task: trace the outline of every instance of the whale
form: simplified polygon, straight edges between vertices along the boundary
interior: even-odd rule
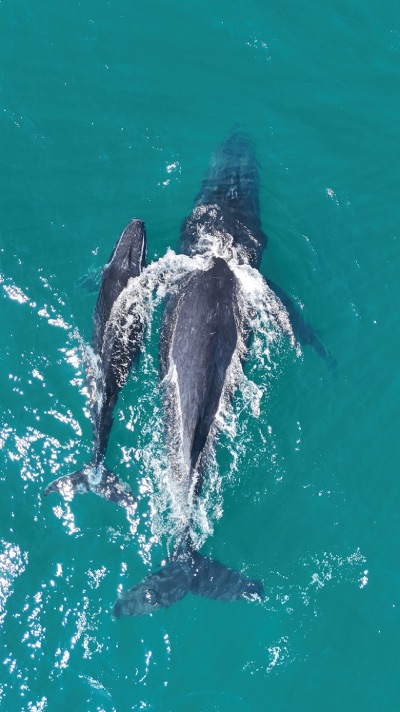
[[[137,310],[125,308],[121,299],[130,282],[140,277],[145,266],[146,256],[146,233],[144,223],[138,219],[132,219],[120,236],[102,273],[100,287],[93,315],[92,358],[88,361],[87,382],[90,395],[91,417],[93,434],[92,455],[90,462],[79,470],[54,480],[44,490],[45,495],[55,491],[59,492],[67,499],[71,499],[74,494],[92,492],[128,508],[134,504],[135,498],[128,485],[120,480],[105,464],[106,451],[113,422],[113,413],[120,392],[126,382],[132,366],[137,366],[142,347],[144,328],[144,320]]]
[[[216,419],[222,404],[235,395],[230,374],[231,366],[240,346],[240,360],[244,360],[251,336],[251,330],[241,309],[239,283],[227,255],[233,255],[235,263],[259,270],[268,239],[262,228],[259,197],[260,189],[258,166],[253,146],[246,134],[235,131],[213,155],[190,214],[182,223],[178,252],[195,259],[202,254],[206,256],[205,267],[193,270],[182,277],[175,291],[167,297],[162,317],[159,351],[160,371],[167,449],[171,466],[172,489],[180,511],[180,523],[174,532],[175,542],[167,563],[141,581],[138,585],[122,592],[112,608],[115,618],[125,615],[140,616],[167,607],[191,594],[221,601],[264,600],[263,582],[200,553],[195,546],[191,528],[197,504],[207,473],[207,462],[217,440],[218,430]],[[284,292],[280,289],[276,299],[282,309],[290,314],[294,335],[304,344],[310,344],[324,358],[328,354],[317,336]],[[213,249],[213,243],[224,246],[222,250]]]
[[[226,383],[226,377],[238,340],[237,280],[224,259],[215,258],[208,270],[196,272],[183,280],[176,294],[170,298],[164,312],[160,345],[160,372],[163,388],[164,414],[170,423],[170,438],[169,445],[170,459],[175,462],[174,475],[174,489],[178,494],[182,510],[187,512],[186,523],[178,537],[173,556],[168,564],[149,576],[137,586],[123,593],[114,605],[113,611],[115,618],[124,615],[143,615],[175,603],[188,593],[228,601],[244,598],[260,598],[264,592],[262,583],[201,554],[194,548],[190,533],[190,515],[201,490],[206,468],[205,450]]]
[[[173,486],[185,516],[169,561],[134,587],[121,593],[113,608],[115,618],[124,615],[139,616],[170,606],[189,593],[226,601],[263,598],[263,583],[202,554],[195,549],[190,531],[191,519],[207,470],[207,451],[217,412],[227,385],[227,375],[244,325],[240,323],[237,279],[225,259],[217,256],[211,258],[206,269],[192,270],[180,280],[174,293],[167,297],[162,317],[159,356],[164,418],[169,425],[166,429],[167,448],[172,466]],[[199,252],[200,236],[205,229],[210,236],[227,234],[233,239],[233,247],[239,254],[240,261],[258,268],[267,240],[261,226],[259,206],[259,181],[257,163],[251,141],[241,135],[234,135],[224,143],[213,157],[190,215],[182,223],[178,252],[194,258]]]

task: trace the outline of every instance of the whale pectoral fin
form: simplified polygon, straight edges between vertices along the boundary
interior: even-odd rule
[[[192,575],[191,588],[191,593],[204,597],[224,601],[233,601],[242,599],[255,600],[263,600],[264,591],[262,582],[256,579],[252,579],[231,568],[224,565],[217,561],[204,556],[195,551],[193,555],[194,567]]]
[[[336,364],[335,360],[327,349],[320,340],[316,332],[313,328],[304,318],[299,310],[288,295],[278,286],[270,280],[266,280],[268,285],[280,300],[287,310],[295,338],[303,346],[308,345],[312,347],[320,357],[326,361],[331,370],[335,370]]]
[[[101,282],[102,272],[102,268],[98,267],[90,267],[87,274],[84,275],[76,281],[76,286],[84,290],[89,294],[93,294],[98,293]]]
[[[106,499],[117,503],[127,508],[132,507],[135,501],[135,498],[128,485],[119,480],[117,476],[111,471],[104,467],[102,467],[97,470],[91,466],[89,466],[71,474],[56,479],[45,488],[44,492],[45,496],[54,491],[58,491],[67,501],[71,501],[75,494],[81,494],[89,492],[93,492]]]

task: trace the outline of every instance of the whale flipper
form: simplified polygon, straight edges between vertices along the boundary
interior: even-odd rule
[[[317,334],[313,328],[304,318],[299,310],[288,295],[280,287],[270,280],[267,280],[267,284],[279,299],[287,310],[294,335],[297,341],[303,346],[307,345],[312,347],[319,356],[324,359],[331,370],[335,370],[336,362],[329,351],[320,340]]]
[[[123,615],[139,616],[151,613],[161,608],[166,608],[185,597],[188,592],[199,596],[226,601],[231,601],[243,599],[263,599],[263,585],[261,581],[247,577],[235,570],[193,551],[191,555],[171,561],[159,570],[149,575],[136,586],[123,593],[113,606],[113,615],[117,618]]]
[[[44,492],[45,496],[54,491],[58,491],[67,500],[71,500],[75,494],[79,494],[86,493],[91,491],[110,501],[116,502],[125,507],[129,507],[134,504],[135,498],[128,485],[123,482],[110,470],[102,465],[94,466],[90,465],[82,469],[56,479],[45,488]]]
[[[88,272],[76,281],[76,286],[81,289],[85,290],[89,294],[93,294],[98,292],[101,284],[102,271],[101,268],[90,267]]]

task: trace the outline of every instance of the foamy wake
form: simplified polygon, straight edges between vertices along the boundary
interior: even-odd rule
[[[285,341],[299,353],[286,309],[257,270],[244,263],[242,254],[236,249],[230,236],[222,233],[210,235],[201,230],[198,243],[198,253],[193,257],[178,255],[170,248],[163,257],[149,265],[139,277],[131,279],[114,305],[110,320],[114,328],[124,328],[120,338],[129,338],[129,327],[133,319],[140,319],[145,326],[146,340],[150,338],[155,311],[166,296],[178,289],[182,278],[194,271],[209,269],[215,256],[225,259],[237,279],[238,289],[238,312],[237,317],[238,343],[230,365],[215,422],[207,444],[207,475],[200,500],[193,508],[179,496],[179,479],[176,475],[176,462],[171,462],[163,445],[166,416],[171,422],[170,432],[179,419],[172,414],[162,414],[156,399],[149,396],[158,380],[157,368],[144,348],[142,369],[144,381],[143,396],[131,418],[140,425],[139,450],[145,473],[139,487],[140,493],[149,498],[153,535],[158,538],[166,534],[173,537],[190,519],[196,544],[200,546],[213,529],[213,523],[222,515],[223,507],[222,497],[223,483],[216,460],[215,447],[217,436],[222,434],[229,451],[230,463],[228,475],[232,475],[237,469],[245,448],[237,434],[241,419],[259,419],[261,412],[261,404],[276,369],[273,354]],[[99,367],[94,354],[89,352],[89,372],[92,376],[92,383],[99,385]],[[257,384],[242,371],[244,360],[257,363]],[[240,413],[235,409],[232,397],[236,391],[240,405]],[[143,414],[153,409],[153,417],[144,424]],[[101,398],[101,389],[97,388],[97,397]]]

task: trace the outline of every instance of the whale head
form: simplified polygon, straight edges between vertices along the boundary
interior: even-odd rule
[[[109,269],[116,270],[120,272],[128,273],[128,278],[138,276],[145,264],[146,246],[146,234],[143,221],[136,219],[132,219],[121,235],[115,246],[105,270]]]
[[[261,225],[259,198],[260,187],[257,161],[252,143],[247,135],[239,131],[235,131],[221,145],[212,156],[208,170],[205,175],[199,193],[195,199],[191,215],[182,223],[179,247],[180,252],[193,256],[202,251],[202,238],[205,234],[209,237],[214,237],[214,243],[228,238],[238,255],[239,262],[249,264],[253,267],[259,267],[267,239]]]

